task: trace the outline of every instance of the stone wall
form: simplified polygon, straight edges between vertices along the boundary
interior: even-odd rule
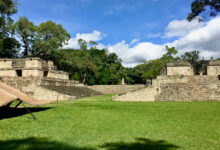
[[[220,66],[208,66],[207,69],[207,74],[210,75],[220,75]]]
[[[77,97],[73,96],[70,96],[70,95],[59,92],[45,88],[41,86],[39,86],[35,84],[30,84],[26,86],[24,86],[22,87],[22,91],[29,95],[30,96],[37,99],[42,100],[60,100],[58,101],[63,100],[73,100]]]
[[[59,79],[47,78],[38,78],[30,77],[26,78],[22,77],[4,77],[3,76],[2,81],[8,85],[17,89],[37,99],[44,100],[71,100],[76,98],[75,96],[67,94],[60,92],[55,91],[44,87],[45,86],[57,86],[76,87],[80,87],[84,86],[77,81],[72,81]]]
[[[194,75],[194,70],[192,66],[184,66],[180,67],[167,67],[167,75]]]
[[[155,96],[155,100],[160,101],[207,101],[220,100],[220,82],[217,76],[166,76],[160,76],[158,80],[158,85],[159,93]]]
[[[28,69],[29,68],[40,68],[41,69],[42,68],[41,61],[38,59],[25,59],[25,64],[24,68]]]
[[[12,69],[12,63],[11,59],[0,59],[0,69],[4,69],[2,70],[7,69]]]
[[[43,70],[22,70],[22,77],[42,77],[43,75]]]
[[[104,94],[118,94],[125,93],[131,91],[137,90],[145,87],[145,85],[139,84],[135,85],[101,85],[87,86],[87,88],[89,88],[95,91],[97,91]]]
[[[17,75],[15,70],[0,70],[0,77],[7,77],[5,76],[12,77],[16,77]]]
[[[69,74],[65,72],[61,71],[58,71],[50,70],[48,73],[47,77],[54,78],[63,79],[67,79],[68,81],[69,77]]]
[[[122,101],[220,101],[220,82],[218,76],[215,75],[211,76],[212,75],[206,76],[191,76],[178,75],[174,76],[160,76],[155,80],[153,80],[153,85],[144,89],[139,90],[130,92],[120,95],[113,97],[113,100]]]
[[[26,77],[47,77],[59,79],[64,79],[69,80],[69,74],[65,72],[56,70],[56,68],[53,63],[52,61],[46,61],[39,58],[28,58],[24,59],[0,59],[0,77],[21,77],[19,76]],[[17,70],[18,71],[20,72],[18,76]]]
[[[144,101],[146,102],[155,101],[155,97],[156,91],[155,87],[151,86],[149,87],[143,88],[135,91],[131,91],[126,93],[119,96],[114,96],[112,99],[116,101],[140,101],[138,102]]]
[[[163,70],[163,71],[162,75],[193,75],[195,74],[194,70],[194,66],[187,62],[181,61],[179,62],[168,63],[167,65]],[[167,70],[165,72],[164,69],[165,69]]]

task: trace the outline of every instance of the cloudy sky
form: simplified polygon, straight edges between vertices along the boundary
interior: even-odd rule
[[[14,17],[15,21],[21,16],[26,16],[31,21],[38,25],[43,22],[50,20],[63,25],[71,35],[71,39],[68,45],[65,45],[64,48],[78,48],[77,40],[81,38],[87,41],[95,41],[99,44],[99,48],[107,48],[111,52],[115,52],[123,61],[123,65],[127,67],[132,67],[140,63],[144,60],[148,60],[157,58],[163,55],[165,50],[165,45],[174,46],[178,49],[179,55],[187,51],[195,50],[199,50],[204,58],[208,59],[211,57],[220,57],[220,17],[216,17],[200,24],[197,20],[188,23],[185,19],[190,10],[192,0],[114,0],[17,0],[20,4],[18,7],[18,13]]]

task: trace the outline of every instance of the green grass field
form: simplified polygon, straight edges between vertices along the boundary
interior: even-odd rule
[[[81,99],[77,101],[71,101],[59,102],[57,108],[55,103],[43,107],[48,109],[33,113],[39,120],[35,120],[28,114],[10,118],[5,118],[0,120],[0,150],[8,149],[11,150],[47,150],[51,149],[66,150],[85,150],[89,149],[124,150],[139,150],[152,149],[169,150],[169,149],[216,150],[220,149],[220,102],[152,102],[148,103],[134,102],[117,102],[111,101],[111,95],[105,95],[91,98]]]

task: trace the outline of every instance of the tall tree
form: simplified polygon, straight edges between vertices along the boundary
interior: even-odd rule
[[[33,46],[36,34],[36,26],[25,17],[20,17],[18,21],[15,24],[15,29],[19,39],[22,41],[23,45],[22,45],[24,48],[23,56],[26,57],[32,56],[31,55],[31,51],[33,51]]]
[[[0,30],[1,34],[6,34],[8,33],[8,29],[9,29],[7,25],[9,21],[10,22],[12,21],[11,16],[17,12],[17,7],[16,9],[17,2],[13,0],[0,0]]]
[[[81,77],[82,79],[83,84],[86,84],[87,80],[88,74],[95,74],[96,70],[96,66],[92,60],[92,58],[89,52],[87,47],[88,43],[84,40],[83,39],[79,39],[78,42],[80,46],[81,53],[80,56],[80,60],[79,65],[80,63],[80,69],[81,67],[80,71],[82,75]]]
[[[33,55],[36,56],[40,57],[44,59],[52,59],[54,53],[64,44],[70,39],[70,34],[63,28],[61,24],[55,24],[57,23],[50,21],[46,21],[48,22],[42,23],[40,24],[37,29],[37,33],[34,47],[34,51]]]
[[[13,0],[0,0],[0,57],[16,57],[18,50],[19,44],[17,40],[11,36],[11,27],[13,23],[13,21],[11,18],[11,16],[17,12],[16,5],[17,7],[17,2]]]
[[[220,13],[220,0],[194,0],[191,5],[191,13],[188,14],[187,20],[190,21],[194,19],[196,17],[200,15],[204,12],[208,11],[209,12],[209,16],[216,16],[219,11]],[[204,16],[202,16],[201,21],[206,17]]]

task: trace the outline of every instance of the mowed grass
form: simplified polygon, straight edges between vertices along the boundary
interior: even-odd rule
[[[24,115],[7,119],[0,119],[0,150],[6,149],[19,150],[39,149],[42,150],[51,149],[66,150],[64,149],[73,150],[100,149],[115,150],[119,149],[126,150],[131,150],[138,149],[142,150],[149,149],[156,149],[167,150],[171,149],[214,150],[220,149],[220,102],[152,102],[148,103],[136,102],[117,102],[111,101],[111,94],[97,97],[81,99],[76,101],[67,101],[59,102],[57,107],[55,103],[45,106],[51,108],[46,110],[33,113],[39,119],[34,121],[29,114]]]

